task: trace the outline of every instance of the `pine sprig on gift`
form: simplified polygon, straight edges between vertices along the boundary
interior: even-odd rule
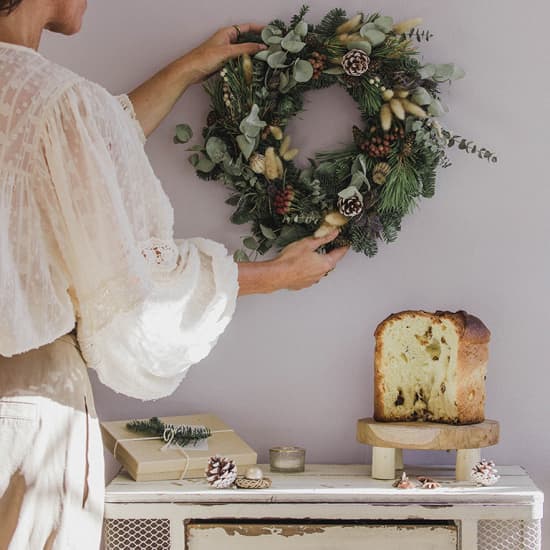
[[[133,432],[146,434],[151,436],[155,436],[166,440],[167,431],[172,430],[173,434],[172,443],[179,446],[183,447],[193,442],[196,443],[209,437],[213,434],[209,428],[201,426],[178,425],[168,424],[163,422],[157,417],[153,417],[148,420],[134,420],[127,423],[126,428]]]

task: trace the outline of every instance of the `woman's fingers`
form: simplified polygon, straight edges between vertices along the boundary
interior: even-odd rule
[[[348,246],[343,246],[345,247],[340,247],[333,250],[326,254],[326,257],[331,261],[333,268],[334,268],[339,261],[343,258],[348,251],[350,247]]]
[[[234,44],[229,47],[229,54],[228,58],[237,57],[246,54],[253,55],[267,48],[264,44],[254,43],[243,43],[241,44]]]
[[[339,230],[335,228],[335,230],[325,236],[317,238],[313,236],[311,237],[307,237],[303,240],[310,246],[311,250],[315,250],[321,246],[330,242],[334,240],[339,234]]]

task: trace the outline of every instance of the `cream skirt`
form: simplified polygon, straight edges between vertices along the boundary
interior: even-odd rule
[[[83,360],[74,337],[71,333],[39,349],[9,358],[0,357],[0,549],[21,550],[63,549],[98,550],[100,542],[104,491],[104,468],[101,436],[86,366]]]

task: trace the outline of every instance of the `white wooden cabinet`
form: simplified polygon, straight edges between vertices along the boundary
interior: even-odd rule
[[[429,475],[444,483],[439,490],[395,490],[390,482],[369,478],[370,466],[307,465],[305,473],[288,475],[269,473],[266,465],[264,470],[274,482],[268,490],[218,490],[209,487],[204,479],[137,483],[122,473],[107,487],[104,532],[105,550],[214,550],[280,550],[401,550],[406,547],[418,550],[539,550],[543,496],[522,468],[515,466],[498,468],[502,476],[497,486],[481,489],[469,483],[454,481],[454,468],[407,469],[409,475]]]

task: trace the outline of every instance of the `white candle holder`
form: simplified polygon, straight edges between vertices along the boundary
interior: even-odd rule
[[[270,469],[272,472],[291,473],[297,473],[304,472],[305,468],[305,449],[293,446],[278,446],[270,449]]]

